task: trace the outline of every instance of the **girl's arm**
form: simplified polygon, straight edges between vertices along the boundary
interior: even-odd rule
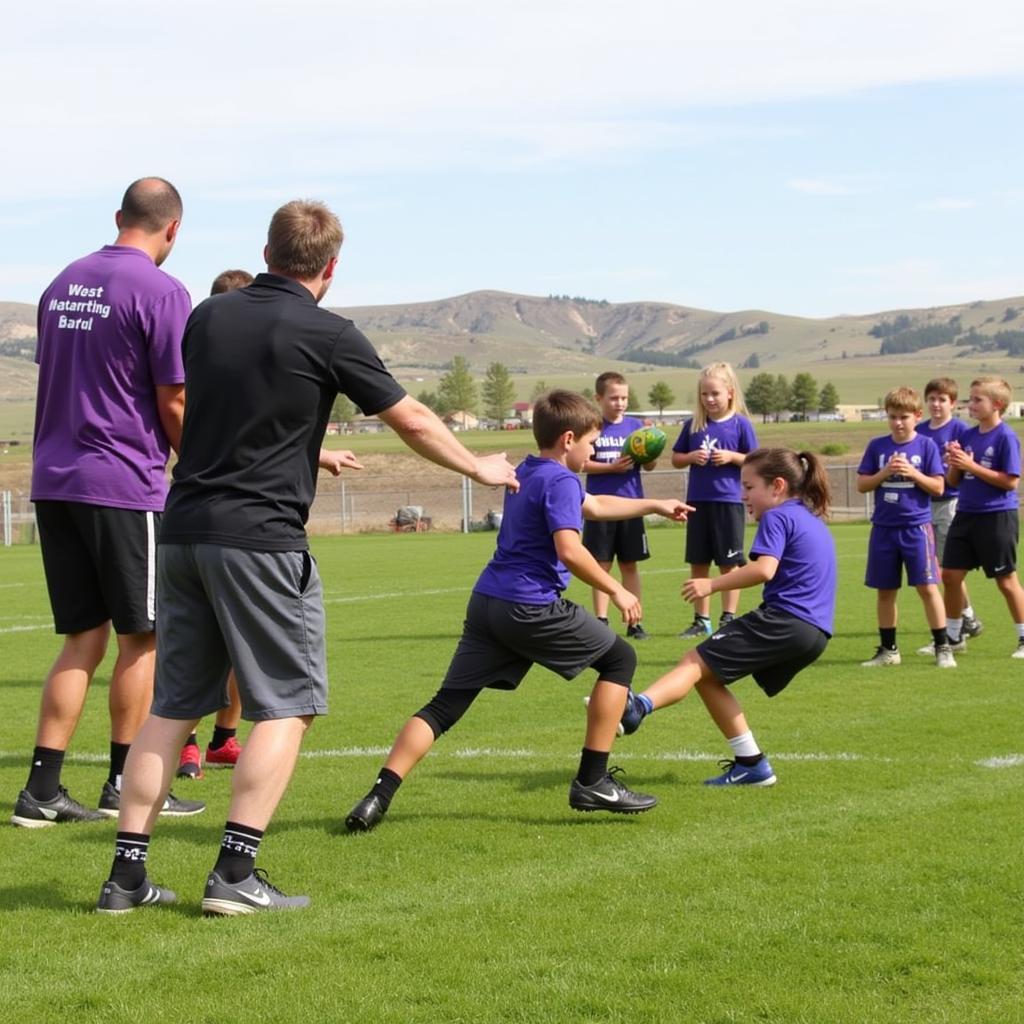
[[[720,575],[713,578],[693,578],[686,581],[682,588],[682,596],[688,603],[694,603],[698,600],[709,596],[713,593],[728,590],[743,589],[763,584],[774,578],[780,561],[772,556],[760,555],[757,559],[724,575]]]
[[[660,500],[641,498],[629,498],[612,495],[598,495],[586,494],[582,506],[584,518],[591,520],[621,520],[637,518],[646,515],[658,515],[677,521],[685,521],[689,512],[693,511],[692,507],[679,500]]]

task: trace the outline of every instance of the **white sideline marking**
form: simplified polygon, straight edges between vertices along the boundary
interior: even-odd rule
[[[12,583],[4,583],[0,584],[0,589],[5,589],[25,586],[24,582],[14,582]]]
[[[1016,767],[1024,765],[1024,754],[1013,754],[976,761],[976,766],[995,769],[1003,768]]]
[[[35,625],[13,626],[0,628],[0,634],[4,634],[51,629],[53,624],[41,624]]]

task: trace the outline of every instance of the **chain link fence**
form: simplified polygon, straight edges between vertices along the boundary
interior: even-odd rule
[[[469,532],[496,528],[500,524],[503,495],[498,489],[484,487],[454,474],[433,473],[410,477],[401,485],[384,486],[372,477],[344,473],[338,478],[319,479],[317,496],[310,510],[309,531],[317,535],[362,532],[420,532],[432,530]],[[856,464],[827,465],[833,497],[833,521],[865,520],[870,517],[874,497],[856,493]],[[35,543],[37,534],[33,507],[26,493],[2,491],[2,545]],[[688,470],[656,470],[643,475],[645,493],[650,497],[664,499],[683,497],[686,492]]]

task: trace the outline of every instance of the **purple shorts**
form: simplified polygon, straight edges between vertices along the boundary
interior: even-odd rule
[[[881,590],[894,590],[902,587],[902,570],[905,565],[908,585],[939,584],[940,578],[933,527],[930,523],[910,527],[872,526],[869,542],[865,583],[868,587]]]

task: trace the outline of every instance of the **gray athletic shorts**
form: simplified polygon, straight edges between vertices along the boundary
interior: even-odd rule
[[[941,566],[947,536],[957,509],[958,498],[954,497],[950,499],[943,499],[931,502],[931,519],[934,533],[936,553]]]
[[[255,721],[327,714],[327,681],[322,586],[315,562],[308,551],[266,552],[204,544],[160,544],[157,561],[157,663],[152,714],[180,721],[204,717],[230,704],[225,683],[231,666],[236,671],[244,719]]]

